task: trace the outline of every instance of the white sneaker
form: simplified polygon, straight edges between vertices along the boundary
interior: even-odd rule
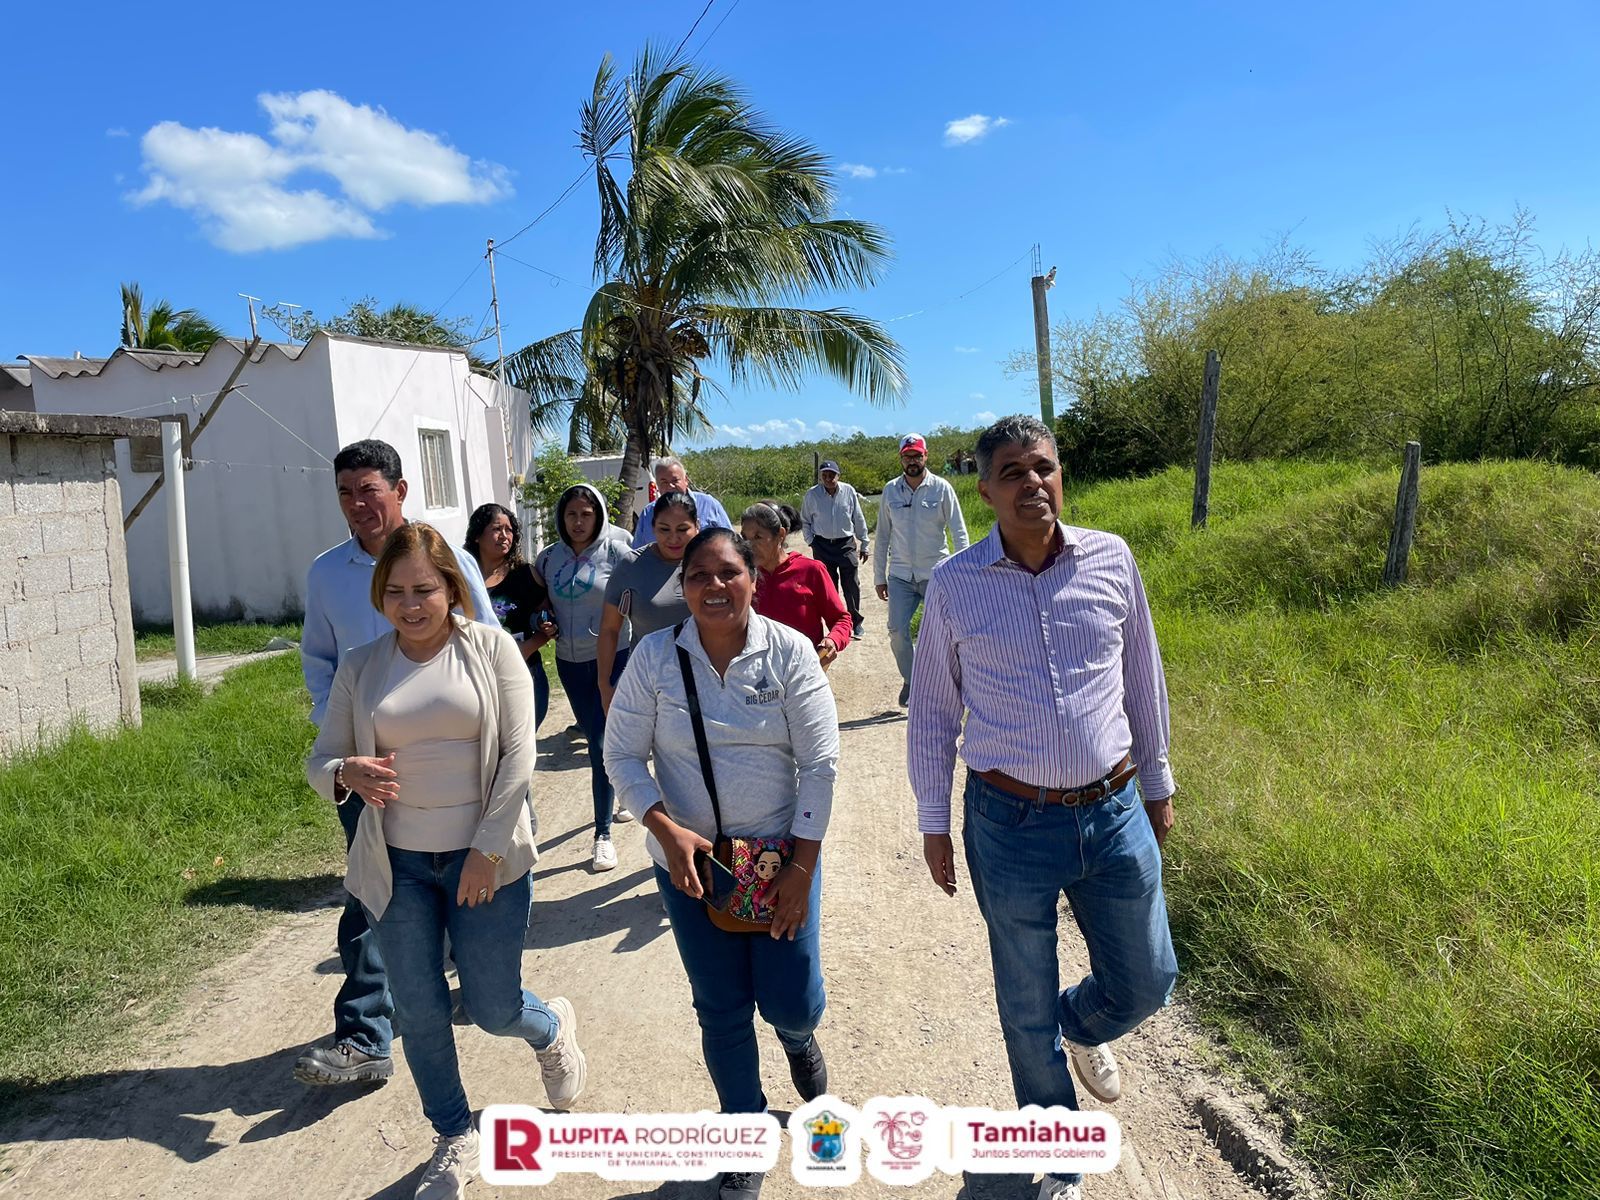
[[[1108,1045],[1083,1046],[1069,1041],[1065,1043],[1071,1063],[1080,1081],[1089,1093],[1103,1103],[1111,1103],[1121,1098],[1120,1071]]]
[[[577,1018],[571,1002],[562,996],[546,1001],[547,1007],[558,1017],[557,1037],[548,1048],[536,1051],[547,1096],[552,1107],[564,1111],[569,1109],[585,1087],[587,1070],[586,1058],[577,1041]]]
[[[596,872],[603,872],[615,869],[619,865],[614,846],[609,836],[600,836],[595,839],[593,848],[592,861],[592,869]]]
[[[1047,1175],[1041,1182],[1036,1200],[1082,1200],[1083,1196],[1081,1185],[1068,1183],[1053,1178]]]
[[[477,1175],[480,1155],[480,1141],[478,1131],[470,1128],[466,1133],[449,1137],[435,1137],[434,1153],[415,1191],[415,1200],[461,1200],[467,1182]]]
[[[633,814],[625,808],[619,804],[615,809],[613,813],[612,820],[613,824],[626,823],[632,822],[634,818]]]

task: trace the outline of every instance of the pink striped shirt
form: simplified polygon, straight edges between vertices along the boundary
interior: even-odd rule
[[[914,661],[908,719],[908,769],[922,833],[948,833],[958,735],[960,758],[974,771],[998,769],[1033,786],[1075,788],[1102,778],[1127,753],[1136,762],[1141,793],[1147,802],[1167,798],[1176,791],[1168,761],[1169,717],[1163,668],[1141,578],[1128,545],[1115,534],[1059,524],[1063,550],[1039,576],[1006,557],[997,524],[987,538],[936,567],[931,577]]]

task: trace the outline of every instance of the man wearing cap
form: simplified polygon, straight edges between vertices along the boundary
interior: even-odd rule
[[[889,603],[889,640],[903,682],[898,701],[902,707],[908,703],[913,664],[912,621],[923,601],[933,568],[950,555],[946,540],[947,531],[955,553],[968,548],[969,539],[959,502],[952,484],[926,470],[926,441],[915,432],[900,439],[903,474],[885,483],[880,503],[873,564],[877,596]]]
[[[866,521],[858,494],[852,486],[841,482],[838,463],[828,460],[821,463],[819,469],[820,482],[807,491],[802,502],[802,533],[815,558],[825,566],[836,587],[840,589],[852,621],[854,640],[863,636],[864,620],[860,606],[858,563],[865,562],[869,553],[869,539]]]

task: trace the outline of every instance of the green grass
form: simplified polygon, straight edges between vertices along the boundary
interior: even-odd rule
[[[1123,533],[1137,551],[1155,612],[1171,693],[1179,823],[1169,844],[1168,899],[1187,989],[1289,1116],[1299,1146],[1323,1162],[1340,1193],[1410,1200],[1593,1195],[1600,1141],[1600,839],[1591,804],[1600,745],[1600,650],[1594,606],[1600,590],[1600,481],[1579,472],[1523,463],[1425,468],[1411,584],[1395,593],[1378,590],[1398,474],[1350,465],[1223,466],[1215,477],[1210,530],[1188,530],[1192,475],[1182,471],[1074,492],[1068,520]],[[975,537],[988,527],[987,510],[967,505]]]
[[[196,654],[202,656],[254,653],[264,649],[268,642],[277,637],[299,642],[302,628],[298,623],[285,624],[229,622],[198,625],[195,630]],[[139,660],[174,656],[176,652],[173,630],[168,626],[138,630],[135,637],[136,656]]]
[[[51,1082],[100,1067],[126,1045],[147,1012],[158,1010],[202,968],[239,949],[275,915],[333,887],[343,868],[337,817],[305,784],[301,763],[314,736],[296,657],[287,655],[238,668],[208,696],[191,684],[146,688],[143,727],[100,739],[82,731],[0,768],[0,1093],[0,1109]]]

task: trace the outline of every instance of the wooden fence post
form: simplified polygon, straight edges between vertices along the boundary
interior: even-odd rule
[[[1409,556],[1413,540],[1418,503],[1421,444],[1416,441],[1408,441],[1405,446],[1403,466],[1398,490],[1393,528],[1382,580],[1383,586],[1392,588],[1404,584],[1407,577]]]
[[[1192,528],[1206,528],[1209,506],[1209,493],[1220,374],[1220,360],[1216,350],[1208,350],[1206,356],[1199,430],[1198,434],[1195,485],[1192,515]]]

